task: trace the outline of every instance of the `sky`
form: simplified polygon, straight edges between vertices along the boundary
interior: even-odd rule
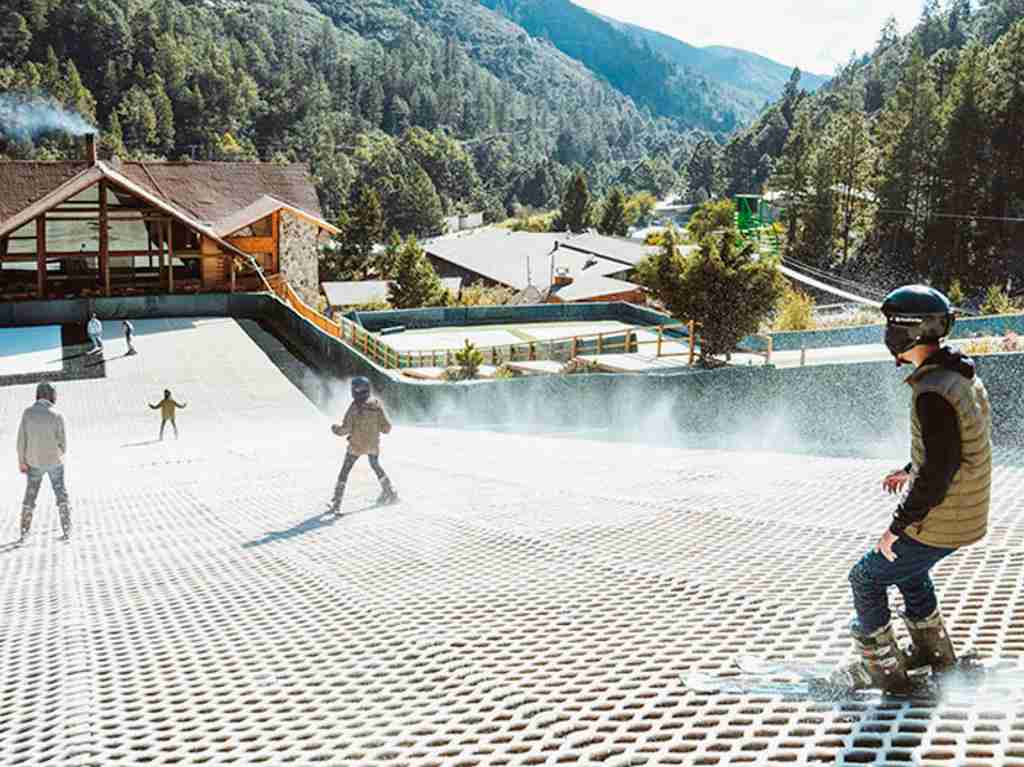
[[[888,16],[894,15],[903,33],[908,32],[921,14],[922,0],[776,0],[772,2],[707,2],[703,0],[571,0],[576,4],[603,15],[667,34],[695,46],[722,45],[758,53],[788,66],[799,66],[802,70],[828,76],[856,50],[858,54],[871,51]]]

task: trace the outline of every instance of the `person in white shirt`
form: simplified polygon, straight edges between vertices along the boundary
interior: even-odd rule
[[[70,503],[64,480],[64,458],[67,446],[64,418],[55,408],[57,397],[56,389],[51,383],[44,381],[37,385],[36,402],[23,413],[17,437],[17,449],[19,470],[28,476],[21,517],[21,537],[19,542],[24,542],[30,531],[37,498],[43,477],[48,475],[57,501],[61,525],[65,540],[69,540],[71,531]]]
[[[102,352],[103,348],[102,335],[102,324],[95,313],[92,313],[90,319],[87,324],[86,331],[92,345],[88,353]]]

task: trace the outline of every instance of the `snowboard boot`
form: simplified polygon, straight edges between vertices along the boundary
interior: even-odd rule
[[[398,494],[394,489],[389,478],[384,475],[381,479],[382,490],[375,503],[379,506],[392,504],[398,502]]]
[[[338,482],[335,488],[334,494],[328,508],[325,512],[326,515],[336,516],[340,516],[340,511],[346,484],[345,482]]]
[[[858,689],[876,688],[888,692],[899,694],[907,692],[910,687],[906,666],[906,657],[897,644],[891,622],[869,634],[864,634],[858,621],[854,620],[851,624],[850,629],[855,651],[861,657],[848,665],[837,669],[830,677],[830,681],[837,685]]]
[[[59,505],[59,518],[65,541],[70,541],[72,525],[71,520],[71,512],[70,507],[66,504]]]
[[[929,617],[917,620],[909,618],[906,614],[900,614],[910,634],[912,645],[907,652],[906,665],[908,669],[917,669],[930,666],[933,672],[945,672],[955,667],[957,660],[953,645],[946,630],[941,614],[937,608]]]
[[[22,510],[20,525],[20,536],[19,543],[24,543],[27,539],[29,535],[32,523],[34,510],[32,507],[25,506]]]

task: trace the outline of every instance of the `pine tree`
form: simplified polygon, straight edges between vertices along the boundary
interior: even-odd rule
[[[868,198],[874,153],[865,116],[860,107],[863,102],[863,94],[856,87],[851,87],[845,97],[845,108],[834,116],[824,132],[822,152],[830,158],[833,170],[833,181],[837,188],[835,196],[838,236],[841,247],[841,261],[845,262],[849,256],[854,232],[863,228],[868,210]]]
[[[414,162],[413,169],[409,178],[393,179],[398,186],[395,208],[388,220],[389,225],[403,233],[424,237],[436,235],[442,230],[443,210],[441,200],[433,183],[424,170]]]
[[[696,145],[687,166],[687,175],[689,182],[690,198],[695,199],[701,189],[706,197],[713,197],[721,194],[723,187],[723,181],[721,171],[721,152],[716,142],[711,138],[705,135]]]
[[[976,288],[986,284],[994,277],[989,264],[971,263],[976,227],[971,219],[955,217],[975,213],[984,199],[986,179],[993,175],[985,159],[991,155],[989,131],[982,104],[986,100],[989,83],[986,73],[988,61],[984,49],[976,44],[965,49],[942,110],[943,131],[944,135],[936,194],[936,207],[956,216],[934,218],[928,228],[926,250],[931,267],[931,278],[941,284],[957,282]]]
[[[795,112],[802,94],[799,84],[802,74],[799,67],[794,67],[782,95],[782,114],[788,125],[792,125],[794,120]]]
[[[931,208],[938,134],[938,101],[927,65],[920,45],[914,45],[904,66],[900,82],[893,97],[889,99],[879,121],[878,134],[879,159],[875,185],[879,212],[874,225],[875,246],[891,260],[890,266],[909,276],[928,273],[928,265],[921,260],[922,234]]]
[[[447,294],[434,269],[423,250],[414,237],[408,237],[394,256],[394,262],[391,268],[388,301],[395,308],[413,308],[445,305]]]
[[[25,17],[12,10],[0,11],[0,66],[5,64],[16,66],[22,63],[32,43],[32,35]]]
[[[568,231],[575,232],[582,232],[589,226],[591,214],[591,200],[586,178],[582,170],[578,170],[570,181],[563,198],[560,214],[560,221],[563,228]]]
[[[365,280],[376,274],[384,274],[381,265],[372,262],[373,247],[383,238],[383,215],[378,195],[371,186],[363,186],[358,196],[354,198],[349,210],[340,213],[338,225],[341,231],[335,238],[333,250],[327,251],[320,261],[321,280]]]
[[[769,179],[768,187],[784,193],[784,218],[787,229],[787,247],[792,255],[797,238],[798,223],[806,211],[811,192],[811,164],[814,138],[810,111],[802,108],[796,113],[794,125],[789,135],[781,157],[775,169],[774,175]]]
[[[598,229],[602,234],[616,236],[624,236],[628,234],[629,226],[626,209],[625,195],[620,187],[613,187],[603,207],[602,217]]]
[[[156,135],[155,148],[164,153],[168,153],[173,149],[175,142],[175,133],[173,105],[165,89],[163,78],[158,74],[154,72],[147,77],[146,88],[156,119]]]
[[[150,100],[144,90],[138,86],[133,86],[123,98],[117,109],[117,113],[121,123],[125,145],[130,152],[144,152],[157,140],[157,118]]]

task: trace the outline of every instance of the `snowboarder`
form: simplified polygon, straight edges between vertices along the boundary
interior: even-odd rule
[[[64,480],[64,460],[67,444],[64,418],[55,408],[57,397],[56,388],[50,383],[44,380],[36,386],[36,402],[23,413],[17,437],[17,452],[20,472],[28,476],[21,515],[19,543],[23,543],[29,535],[37,499],[44,475],[48,476],[58,504],[59,517],[65,541],[70,540],[71,528],[70,503]]]
[[[906,381],[912,388],[911,423],[911,462],[883,478],[883,489],[893,494],[910,487],[895,511],[892,522],[874,547],[851,570],[849,576],[857,616],[850,628],[857,660],[833,673],[833,681],[855,688],[873,687],[896,693],[906,692],[910,685],[907,671],[930,665],[933,672],[948,670],[956,664],[956,655],[940,613],[929,571],[937,563],[963,547],[980,541],[986,535],[990,497],[991,471],[991,415],[988,395],[971,359],[940,342],[951,330],[955,317],[947,297],[928,286],[904,286],[889,294],[881,307],[886,319],[885,343],[898,365],[906,363],[916,366]],[[901,591],[905,607],[904,619],[913,644],[906,654],[896,642],[886,589],[893,584]]]
[[[125,319],[122,324],[127,348],[126,356],[136,355],[137,353],[133,345],[133,339],[134,329],[133,325],[129,320]]]
[[[103,348],[102,333],[102,324],[95,313],[92,313],[86,327],[87,335],[91,343],[91,347],[88,353],[102,352]]]
[[[348,448],[327,513],[334,515],[339,515],[348,475],[360,456],[367,455],[372,468],[381,484],[382,490],[377,500],[379,506],[397,501],[398,496],[379,462],[380,435],[391,433],[391,424],[380,402],[371,398],[371,383],[366,377],[355,377],[351,383],[352,403],[346,412],[341,424],[334,424],[331,428],[335,436],[348,436]]]
[[[163,441],[165,427],[168,422],[172,425],[176,441],[179,436],[176,424],[176,410],[179,408],[183,409],[187,407],[187,403],[178,403],[173,398],[170,390],[164,390],[164,398],[157,405],[149,404],[150,409],[160,410],[162,418],[161,422],[159,438]]]

